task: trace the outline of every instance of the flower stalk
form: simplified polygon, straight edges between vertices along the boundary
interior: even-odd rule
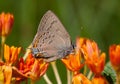
[[[3,56],[2,58],[3,54],[4,44],[5,44],[6,38],[7,37],[3,36],[1,38],[1,51],[0,60],[2,60]]]
[[[71,84],[71,80],[72,78],[71,73],[67,68],[67,84]]]
[[[53,69],[53,71],[55,75],[57,82],[57,84],[62,84],[59,74],[57,69],[56,62],[52,62],[51,64]]]
[[[43,75],[43,77],[47,84],[53,84],[48,77],[46,73]]]

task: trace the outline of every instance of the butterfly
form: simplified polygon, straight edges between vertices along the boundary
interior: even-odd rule
[[[32,47],[31,49],[32,53],[35,58],[42,58],[47,62],[55,61],[55,60],[64,58],[65,57],[69,54],[73,52],[73,47],[70,37],[68,33],[58,18],[53,12],[49,10],[49,11],[46,12],[43,16],[38,27],[37,33],[36,34],[34,38],[32,43]]]

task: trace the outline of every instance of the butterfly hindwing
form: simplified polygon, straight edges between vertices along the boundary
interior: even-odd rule
[[[33,47],[33,49],[37,49],[38,51],[38,53],[42,53],[43,55],[41,57],[50,59],[52,57],[55,59],[52,59],[52,61],[63,57],[65,57],[61,55],[65,55],[68,53],[64,54],[67,49],[69,52],[69,49],[72,50],[72,47],[70,37],[68,33],[60,21],[54,13],[50,11],[48,11],[42,18],[40,23],[38,29],[37,33],[32,43]],[[34,54],[34,51],[33,52]]]

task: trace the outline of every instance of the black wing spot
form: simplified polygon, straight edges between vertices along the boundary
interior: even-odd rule
[[[44,31],[43,35],[47,34],[45,33]]]
[[[55,37],[55,35],[52,35],[52,37]]]
[[[40,44],[39,46],[41,47],[43,45]]]
[[[58,30],[60,29],[56,29],[56,32],[60,31]]]
[[[46,40],[47,38],[48,37],[43,38]]]
[[[49,34],[49,31],[47,31],[47,34]]]

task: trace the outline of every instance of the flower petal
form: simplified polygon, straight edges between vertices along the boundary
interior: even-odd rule
[[[9,46],[5,44],[4,47],[4,58],[7,64],[9,62],[10,58],[10,50]]]
[[[90,80],[89,80],[82,74],[76,74],[78,75],[74,75],[72,79],[72,84],[92,84]]]
[[[11,83],[12,73],[12,67],[10,66],[3,66],[4,79],[4,84],[10,84]]]

